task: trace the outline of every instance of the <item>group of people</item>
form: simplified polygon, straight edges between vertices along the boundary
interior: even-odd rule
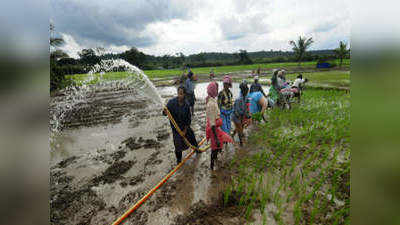
[[[296,78],[292,84],[286,81],[286,71],[284,70],[275,70],[271,79],[271,83],[270,94],[272,106],[276,104],[279,96],[279,94],[287,98],[293,97],[297,97],[298,98],[298,102],[300,102],[301,95],[302,89],[304,85],[309,80],[303,78],[302,74],[299,74]]]
[[[231,90],[232,86],[232,79],[229,75],[224,76],[222,89],[220,92],[218,83],[212,80],[207,86],[206,109],[206,140],[211,142],[211,152],[210,169],[214,170],[214,164],[223,148],[224,144],[233,142],[233,138],[237,133],[241,147],[244,141],[244,129],[252,120],[252,115],[260,114],[265,121],[264,113],[268,106],[272,107],[276,104],[278,93],[288,88],[294,90],[296,86],[303,82],[302,76],[296,80],[293,87],[288,87],[285,78],[285,72],[281,70],[274,72],[271,81],[271,88],[268,95],[264,92],[257,75],[249,88],[247,81],[243,80],[239,86],[240,92],[239,96],[234,100]],[[196,99],[194,92],[193,74],[190,70],[186,79],[177,89],[177,97],[169,100],[166,106],[179,128],[183,132],[184,138],[180,135],[171,122],[177,165],[182,161],[182,151],[189,148],[184,139],[185,137],[192,146],[199,147],[193,131],[190,126],[192,117],[194,114],[194,106]],[[231,134],[232,129],[231,124],[233,122],[235,126],[234,130]],[[163,114],[167,115],[165,109]]]

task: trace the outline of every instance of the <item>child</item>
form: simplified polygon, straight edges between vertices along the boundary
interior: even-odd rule
[[[213,170],[214,168],[214,162],[217,158],[218,152],[220,152],[223,147],[224,142],[234,142],[229,135],[220,129],[221,124],[222,126],[222,121],[220,118],[220,113],[217,102],[216,98],[218,94],[218,84],[215,82],[211,82],[207,88],[207,93],[208,95],[206,99],[206,118],[207,122],[206,129],[206,136],[207,140],[211,140],[211,158],[210,169]]]

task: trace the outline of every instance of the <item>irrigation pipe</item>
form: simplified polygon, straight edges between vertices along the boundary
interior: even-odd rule
[[[127,217],[137,209],[153,194],[174,174],[175,174],[177,170],[179,170],[184,163],[197,151],[205,152],[206,150],[210,148],[210,145],[206,146],[205,148],[201,149],[192,145],[186,138],[182,131],[179,127],[176,122],[167,108],[168,107],[164,107],[164,109],[168,117],[175,128],[178,132],[183,138],[185,142],[192,150],[183,160],[154,187],[144,196],[134,205],[115,221],[114,220],[113,225],[117,225],[124,221]],[[205,143],[206,139],[205,137],[198,145],[199,146],[203,145]]]

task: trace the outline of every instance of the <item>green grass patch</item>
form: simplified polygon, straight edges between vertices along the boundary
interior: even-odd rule
[[[297,67],[297,62],[290,62],[288,63],[276,63],[262,64],[244,65],[232,66],[210,67],[193,68],[192,71],[196,74],[208,74],[212,68],[216,72],[214,73],[221,74],[230,72],[234,72],[250,70],[256,70],[259,66],[263,69],[284,68]],[[307,77],[313,82],[318,81],[322,81],[327,84],[332,85],[350,85],[350,73],[343,71],[325,71],[327,72],[306,73],[302,73]],[[174,77],[182,74],[182,70],[176,69],[169,70],[145,70],[144,73],[151,79]],[[109,72],[102,75],[98,74],[94,74],[95,78],[89,84],[99,82],[101,76],[103,80],[116,80],[123,79],[131,75],[127,72]],[[87,74],[78,74],[74,75],[67,75],[66,78],[72,80],[78,84],[81,84],[84,80],[88,79],[89,75]],[[308,67],[314,67],[317,62],[304,62],[301,66]],[[344,60],[344,65],[350,65],[350,60]],[[288,74],[288,78],[291,79],[296,76],[294,75]]]
[[[93,74],[93,79],[89,82],[85,83],[88,84],[88,85],[97,83],[100,81],[114,81],[124,79],[132,75],[128,72],[107,72],[109,73],[99,74],[101,73]],[[75,75],[68,75],[67,74],[66,79],[70,79],[74,81],[78,86],[80,85],[89,78],[89,75],[87,74],[77,74]]]
[[[248,210],[255,210],[255,205],[262,214],[271,213],[278,224],[288,224],[290,220],[297,224],[349,224],[350,202],[350,95],[343,91],[331,90],[317,90],[311,89],[304,92],[301,104],[295,104],[291,110],[283,110],[275,109],[267,112],[268,122],[258,126],[257,130],[249,138],[249,145],[252,152],[248,156],[235,159],[232,168],[237,168],[237,175],[231,179],[234,181],[229,190],[229,193],[243,193],[242,196],[246,196],[242,205]],[[277,208],[273,212],[265,210],[267,204],[273,204]],[[293,212],[289,215],[284,213],[290,206]],[[252,201],[246,199],[251,197]],[[226,201],[230,201],[228,196]]]
[[[221,74],[230,72],[234,72],[250,70],[255,70],[259,67],[263,69],[283,68],[298,67],[298,62],[286,62],[284,63],[266,63],[262,64],[242,65],[229,66],[211,67],[207,67],[193,68],[192,71],[196,74],[208,74],[212,68],[216,74]],[[177,69],[171,69],[169,70],[146,70],[144,71],[147,76],[152,79],[155,78],[171,77],[172,76],[181,75],[183,70]],[[310,62],[304,62],[300,65],[303,67],[316,67],[316,61],[312,61]],[[343,62],[343,66],[350,66],[350,59],[344,59]],[[335,60],[336,64],[339,64],[339,60]]]
[[[301,73],[303,74],[303,78],[307,78],[309,81],[306,85],[306,86],[313,87],[350,87],[351,82],[350,77],[350,71],[346,71],[334,70],[333,71],[313,72],[305,73]],[[299,74],[300,73],[292,73],[286,75],[286,79],[289,81],[294,81]],[[266,79],[264,78],[270,79],[272,75],[267,75],[269,76],[264,76],[260,78],[262,79]],[[270,81],[266,81],[261,81],[262,84],[265,84],[270,85]],[[250,83],[254,82],[253,81],[253,78],[247,78],[246,80]],[[241,80],[239,77],[238,79],[233,79],[237,82],[240,82]]]

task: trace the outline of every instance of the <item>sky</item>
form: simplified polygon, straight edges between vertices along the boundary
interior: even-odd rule
[[[67,42],[60,48],[73,57],[78,57],[77,52],[85,48],[103,47],[111,52],[119,53],[134,47],[147,54],[160,56],[166,54],[173,55],[180,52],[186,55],[204,52],[236,52],[240,49],[244,49],[250,52],[265,50],[279,50],[286,51],[291,50],[289,40],[296,40],[299,36],[312,37],[315,42],[310,49],[332,49],[338,46],[339,41],[350,42],[350,36],[351,26],[349,1],[345,0],[326,1],[316,0],[306,0],[302,1],[292,0],[271,0],[267,1],[259,0],[239,0],[235,1],[225,0],[87,0],[50,0],[50,21],[55,25],[56,35],[62,37]]]

